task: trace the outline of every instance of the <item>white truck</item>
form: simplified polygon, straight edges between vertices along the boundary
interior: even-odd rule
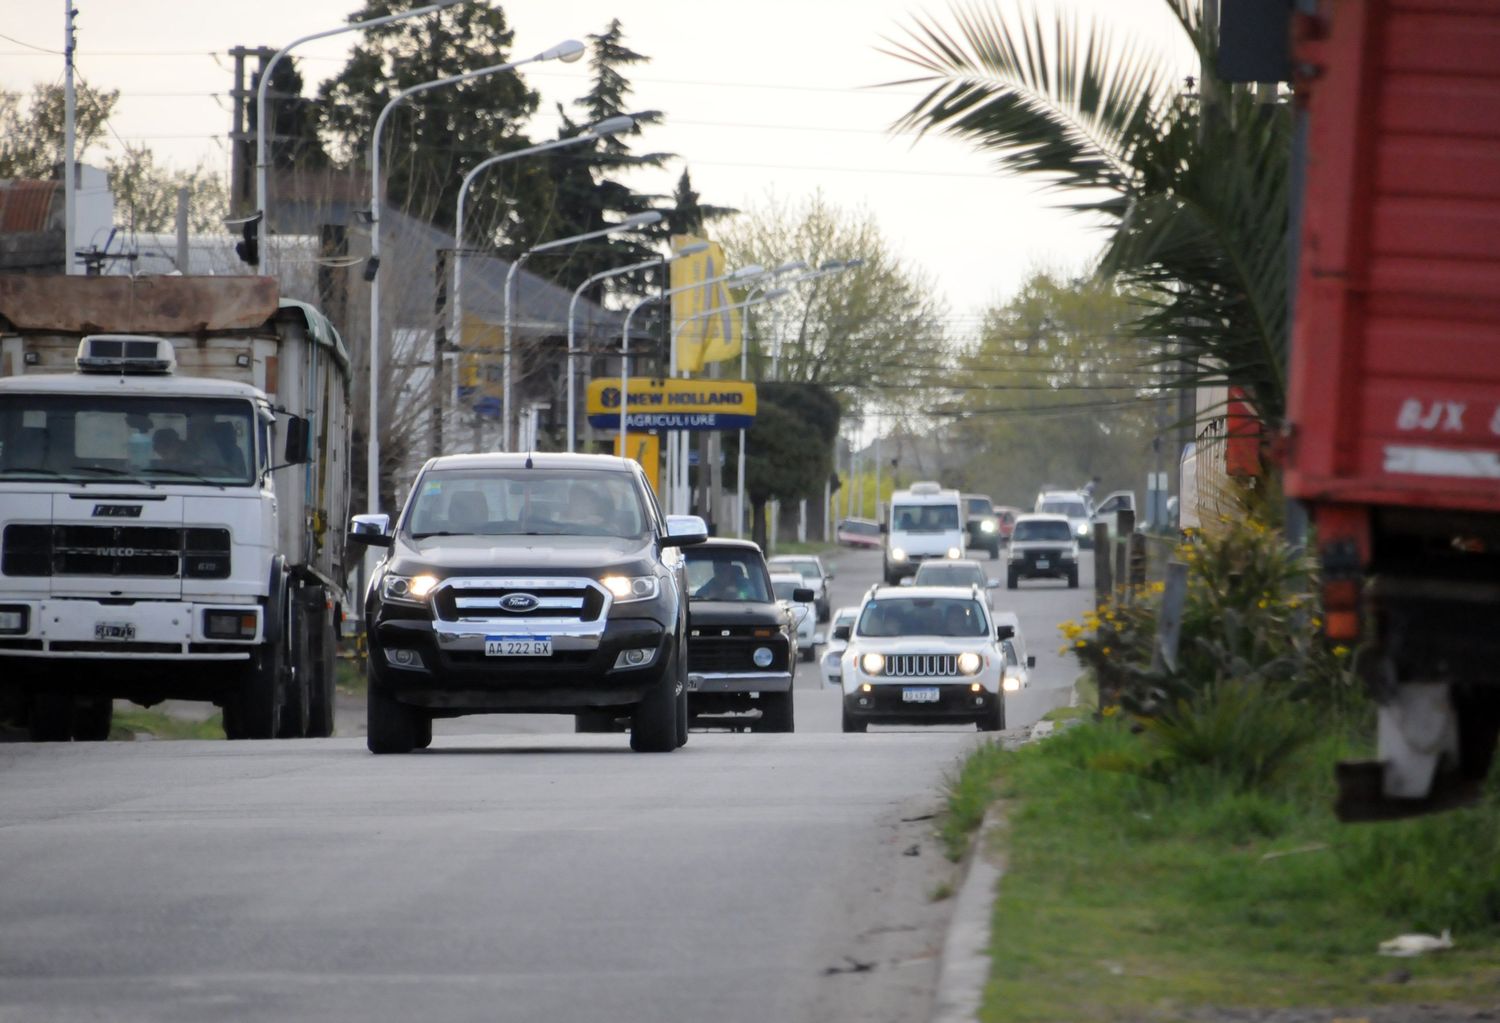
[[[887,584],[897,584],[905,577],[914,575],[920,562],[933,559],[957,559],[963,556],[966,539],[966,518],[959,490],[942,488],[937,482],[914,482],[909,489],[895,491],[892,495],[888,522],[883,526],[886,536],[883,563],[884,578]]]
[[[345,599],[342,581],[349,492],[349,357],[337,333],[317,309],[279,297],[276,281],[262,277],[0,277],[0,708],[24,717],[35,741],[107,738],[115,698],[150,705],[169,698],[218,703],[229,738],[327,736],[333,729],[334,657]]]

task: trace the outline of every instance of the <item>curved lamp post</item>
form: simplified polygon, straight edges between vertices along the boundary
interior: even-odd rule
[[[634,314],[648,303],[663,300],[673,295],[723,282],[739,282],[758,277],[766,271],[758,265],[750,265],[701,281],[666,289],[656,295],[645,297],[634,303],[627,312],[622,328],[620,410],[620,449],[623,457],[628,451],[626,444],[628,429],[629,330]]]
[[[532,255],[624,231],[652,225],[661,221],[663,215],[658,211],[649,211],[633,215],[620,222],[598,230],[549,241],[522,252],[511,264],[506,276],[503,297],[503,333],[502,450],[510,451],[510,413],[512,382],[512,295],[515,279],[522,265]]]
[[[581,283],[573,293],[568,312],[567,371],[567,452],[574,453],[576,445],[575,412],[576,407],[574,359],[576,355],[575,310],[583,292],[596,283],[605,279],[656,266],[663,266],[675,260],[707,250],[710,243],[701,240],[674,250],[670,256],[643,261],[594,274]]]
[[[581,57],[586,47],[576,40],[567,40],[532,57],[420,83],[396,94],[385,104],[376,120],[371,138],[371,250],[364,276],[371,284],[369,354],[369,405],[367,451],[367,506],[370,513],[379,513],[378,356],[380,340],[379,272],[380,258],[380,211],[382,204],[380,169],[380,140],[384,122],[394,108],[404,100],[419,93],[515,69],[526,64],[556,59],[571,62]]]
[[[278,50],[263,67],[257,89],[256,188],[256,209],[261,218],[265,239],[269,239],[268,176],[268,147],[267,142],[268,86],[274,66],[295,47],[309,41],[417,17],[453,6],[464,0],[442,0],[420,8],[366,20],[299,37]]]

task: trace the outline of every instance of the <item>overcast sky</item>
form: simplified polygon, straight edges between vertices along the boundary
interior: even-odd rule
[[[838,205],[871,210],[893,250],[910,266],[932,277],[954,314],[953,334],[963,336],[981,308],[1012,293],[1029,268],[1040,265],[1084,267],[1097,252],[1101,235],[1080,218],[1055,211],[1056,196],[997,173],[985,157],[954,141],[893,137],[888,129],[912,104],[920,89],[874,87],[912,74],[912,67],[879,51],[887,37],[901,37],[918,13],[949,24],[947,0],[527,0],[503,4],[515,33],[514,56],[529,55],[562,40],[600,32],[618,16],[630,47],[652,59],[628,72],[635,87],[632,107],[663,110],[667,121],[634,142],[638,149],[680,154],[667,169],[631,181],[639,190],[669,193],[685,164],[705,202],[753,210],[772,194],[791,201],[820,189]],[[280,47],[293,38],[342,24],[359,0],[269,0],[240,4],[208,0],[73,0],[77,14],[77,70],[92,86],[122,91],[110,128],[121,139],[146,141],[169,164],[188,167],[202,159],[227,172],[231,65],[226,52],[235,45]],[[64,16],[63,0],[0,0],[0,87],[27,91],[35,81],[62,81],[62,57],[30,48],[61,50]],[[1162,0],[1041,0],[1166,49],[1177,40]],[[544,97],[532,135],[550,138],[556,124],[555,107],[587,89],[586,63],[529,67],[523,75]],[[333,38],[296,49],[309,91],[339,69],[352,37]],[[1011,9],[1015,0],[988,0]]]

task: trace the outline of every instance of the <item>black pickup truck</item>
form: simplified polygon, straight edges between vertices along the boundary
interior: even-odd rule
[[[421,469],[393,531],[385,515],[354,516],[349,540],[389,549],[372,575],[363,610],[368,644],[368,748],[375,753],[402,753],[431,744],[432,719],[472,713],[551,713],[629,718],[633,750],[667,752],[687,741],[687,607],[683,547],[704,541],[707,529],[697,516],[665,517],[638,464],[610,456],[555,454],[480,454],[434,457]]]

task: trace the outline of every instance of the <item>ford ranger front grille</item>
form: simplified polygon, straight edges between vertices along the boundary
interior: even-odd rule
[[[521,622],[538,619],[592,622],[600,618],[606,608],[606,595],[601,585],[587,579],[521,579],[456,577],[446,580],[435,589],[432,599],[435,617],[441,621]]]

